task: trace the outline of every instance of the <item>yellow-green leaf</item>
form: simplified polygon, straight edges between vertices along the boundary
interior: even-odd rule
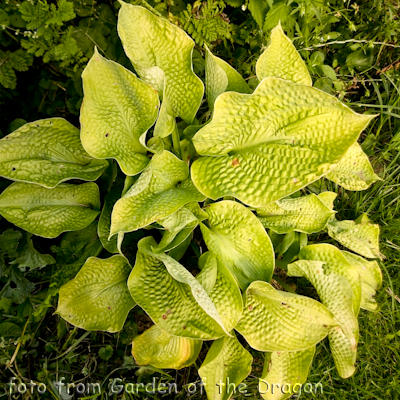
[[[201,349],[202,344],[202,340],[195,340],[171,335],[163,330],[158,325],[154,325],[140,335],[134,338],[132,345],[132,354],[135,360],[138,365],[150,365],[161,369],[165,368],[180,369],[190,366],[195,362]]]
[[[206,59],[205,65],[206,83],[206,95],[208,104],[211,111],[213,110],[216,98],[222,93],[228,91],[232,91],[242,93],[251,93],[251,90],[248,85],[239,73],[230,65],[221,59],[212,54],[212,52],[205,45]]]
[[[15,182],[9,186],[0,194],[0,214],[6,219],[17,226],[25,230],[38,236],[49,238],[54,238],[66,231],[74,231],[86,228],[96,217],[99,213],[100,207],[99,191],[98,186],[94,183],[87,183],[79,185],[65,184],[61,184],[54,188],[50,189],[34,184]]]
[[[132,296],[139,306],[143,308],[155,323],[171,335],[196,339],[211,340],[223,336],[226,332],[221,318],[214,304],[202,286],[188,270],[172,258],[165,254],[157,254],[152,252],[152,247],[157,246],[155,241],[151,236],[141,240],[138,245],[139,249],[136,258],[136,262],[128,281],[128,287]]]
[[[159,17],[142,7],[133,5],[120,1],[121,5],[118,21],[118,32],[127,55],[141,78],[163,95],[163,102],[161,115],[155,129],[155,136],[164,136],[172,132],[165,132],[166,127],[171,128],[172,119],[178,116],[190,125],[193,121],[202,100],[204,89],[202,82],[193,72],[192,61],[192,54],[194,46],[194,42],[183,30],[172,24],[168,20]]]
[[[48,188],[53,188],[61,182],[74,178],[89,181],[93,181],[99,178],[103,171],[108,165],[107,161],[93,159],[82,147],[79,130],[62,118],[50,118],[28,123],[22,126],[15,131],[0,140],[0,175],[11,180],[38,184]]]
[[[257,350],[264,351],[294,351],[306,349],[316,344],[326,337],[330,328],[337,325],[332,313],[322,304],[317,301],[307,297],[275,290],[269,283],[257,281],[251,284],[246,291],[246,302],[242,317],[235,329],[246,339],[250,346]]]
[[[143,172],[138,179],[115,205],[112,214],[110,236],[120,232],[128,232],[137,230],[154,222],[164,219],[178,210],[186,204],[192,201],[203,201],[204,197],[197,190],[194,186],[189,176],[189,169],[187,163],[179,159],[168,151],[164,151],[160,154],[155,154],[152,158],[150,163]]]
[[[271,42],[265,51],[260,56],[256,64],[256,72],[257,76],[260,81],[267,77],[276,77],[302,84],[312,86],[312,81],[306,65],[289,38],[284,34],[280,22],[271,32]]]
[[[127,279],[131,269],[125,257],[119,255],[115,255],[107,259],[101,259],[93,257],[89,257],[74,279],[70,281],[60,289],[59,301],[56,313],[72,324],[80,328],[91,331],[96,330],[112,332],[117,332],[121,330],[129,312],[136,304],[130,295],[127,286]]]
[[[319,197],[314,194],[302,197],[283,199],[264,207],[256,209],[257,215],[265,228],[271,229],[277,233],[282,234],[288,233],[294,231],[302,232],[310,234],[320,231],[325,228],[328,221],[334,212],[330,210]]]
[[[259,384],[259,391],[262,397],[266,400],[284,400],[289,398],[294,394],[301,392],[302,385],[306,380],[317,348],[313,346],[304,350],[292,352],[270,352],[265,354],[263,372]]]
[[[369,188],[371,184],[381,179],[374,172],[367,155],[363,151],[360,145],[356,142],[351,146],[335,168],[328,173],[325,177],[348,190],[356,191],[365,190]]]
[[[253,359],[251,355],[239,342],[235,336],[231,337],[225,336],[214,342],[210,348],[204,361],[198,372],[205,387],[208,400],[226,400],[230,399],[234,392],[237,392],[239,384],[248,376],[251,371],[251,366]]]
[[[221,201],[221,202],[210,204],[206,209],[208,216],[208,220],[200,224],[201,230],[205,241],[209,250],[213,252],[222,262],[225,266],[231,270],[236,277],[242,290],[255,280],[268,281],[271,279],[274,268],[274,252],[270,239],[261,223],[253,213],[247,208],[239,203],[232,201]]]
[[[265,78],[259,85],[253,94],[242,94],[231,92],[221,94],[216,101],[214,113],[212,121],[197,132],[193,139],[197,152],[206,157],[201,157],[192,164],[192,178],[195,185],[204,195],[214,200],[224,196],[232,196],[253,207],[262,207],[293,193],[323,176],[338,163],[348,149],[357,139],[360,133],[374,116],[357,114],[333,97],[321,91],[308,86],[300,85],[277,78]]]
[[[134,175],[140,173],[150,161],[146,154],[146,149],[139,141],[140,136],[148,130],[155,122],[158,114],[159,101],[157,93],[147,84],[139,79],[131,72],[122,66],[101,56],[96,50],[82,74],[84,95],[80,117],[81,125],[81,139],[83,147],[92,156],[100,159],[113,158],[117,160],[123,172],[127,175]]]

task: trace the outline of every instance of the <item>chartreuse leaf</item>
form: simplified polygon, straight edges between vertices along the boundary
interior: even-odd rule
[[[205,47],[206,57],[205,69],[206,79],[206,94],[207,100],[210,110],[213,110],[215,99],[222,93],[226,91],[232,91],[242,93],[251,93],[251,90],[248,85],[239,73],[227,63],[221,59],[213,55],[206,45]]]
[[[232,201],[223,201],[211,204],[206,209],[208,216],[208,220],[200,224],[201,230],[208,249],[218,256],[224,265],[231,270],[237,279],[242,290],[246,289],[249,284],[255,280],[268,281],[271,279],[274,268],[274,252],[270,239],[261,223],[253,213],[247,208],[239,203]]]
[[[147,84],[139,79],[131,72],[120,65],[101,56],[96,50],[84,71],[82,75],[83,80],[84,100],[82,104],[80,120],[81,124],[81,137],[82,145],[89,154],[99,159],[112,158],[116,159],[125,175],[134,175],[140,173],[150,161],[146,154],[146,149],[139,141],[139,137],[153,125],[157,117],[159,102],[157,93]]]
[[[306,349],[321,341],[328,333],[329,329],[338,325],[330,311],[322,304],[308,297],[275,290],[269,283],[257,281],[251,284],[245,292],[246,302],[242,317],[235,329],[246,339],[250,346],[257,350],[264,351],[294,351]]]
[[[128,280],[128,288],[133,298],[146,312],[157,325],[171,335],[190,338],[207,340],[219,338],[226,333],[222,320],[214,304],[207,293],[198,281],[192,276],[188,270],[172,258],[165,254],[157,254],[152,252],[152,248],[157,245],[153,237],[148,237],[141,240],[138,245],[139,250],[136,257],[136,263]]]
[[[208,400],[228,400],[238,389],[239,384],[248,376],[251,371],[251,366],[253,359],[251,355],[239,342],[235,336],[231,337],[225,336],[214,342],[211,346],[203,363],[198,371],[206,390]]]
[[[360,308],[370,311],[377,311],[379,307],[374,298],[377,289],[381,288],[382,282],[382,273],[378,263],[375,260],[371,261],[366,260],[361,257],[354,254],[346,251],[342,251],[342,253],[346,258],[350,264],[355,265],[359,271],[361,283],[361,301]]]
[[[101,212],[98,224],[98,236],[103,246],[108,252],[113,253],[118,253],[117,239],[117,235],[109,238],[110,233],[111,221],[111,216],[114,205],[119,198],[120,198],[120,194],[117,190],[113,190],[106,195],[104,199],[104,203],[103,208]]]
[[[167,252],[175,248],[185,241],[202,220],[208,218],[207,214],[201,209],[197,202],[192,202],[158,223],[166,228],[164,232],[161,240],[157,247],[152,250],[158,253],[163,252]]]
[[[383,258],[379,250],[379,231],[380,233],[379,225],[368,222],[363,222],[348,220],[341,221],[333,220],[328,223],[327,228],[328,234],[334,239],[347,248],[367,258]]]
[[[264,207],[256,209],[257,215],[265,228],[271,229],[279,234],[284,234],[293,231],[303,232],[309,234],[321,231],[326,225],[331,216],[335,213],[323,203],[315,193],[307,196],[294,198],[283,199]]]
[[[260,56],[256,64],[256,72],[257,76],[260,81],[267,77],[276,77],[292,81],[292,82],[312,86],[312,81],[306,65],[289,38],[285,34],[282,29],[280,22],[271,32],[271,42],[265,51]]]
[[[142,7],[128,4],[120,1],[121,5],[118,21],[118,32],[126,53],[140,77],[163,95],[163,103],[160,113],[160,117],[155,129],[155,136],[166,136],[171,133],[171,129],[174,125],[173,118],[178,116],[190,125],[193,121],[202,100],[204,89],[202,82],[193,72],[192,61],[192,54],[194,46],[194,42],[184,31],[163,18],[158,17]]]
[[[202,346],[202,341],[181,337],[171,335],[156,325],[154,325],[142,334],[134,338],[132,345],[132,354],[135,360],[138,365],[150,365],[161,369],[165,368],[180,369],[190,366],[196,361]]]
[[[371,184],[378,180],[381,180],[374,172],[367,155],[365,154],[360,145],[356,142],[351,146],[335,168],[328,173],[325,177],[348,190],[357,191],[368,189]]]
[[[311,365],[317,348],[313,346],[304,350],[292,352],[270,352],[265,354],[263,372],[259,384],[259,391],[262,397],[266,400],[284,400],[290,398],[293,394],[298,393],[308,376]]]
[[[336,199],[337,195],[337,193],[327,191],[319,194],[318,197],[329,209],[333,210],[334,206],[334,200]]]
[[[79,185],[65,184],[61,184],[51,190],[38,185],[26,183],[15,182],[2,192],[0,196],[0,214],[6,219],[17,226],[25,230],[38,236],[49,238],[54,238],[63,232],[70,231],[80,230],[87,227],[96,217],[99,213],[100,206],[99,191],[98,186],[94,183],[87,183]]]
[[[337,248],[327,244],[305,246],[299,253],[300,260],[288,266],[288,276],[304,276],[310,281],[317,291],[322,302],[333,314],[340,325],[330,330],[329,334],[330,346],[336,367],[341,377],[346,378],[352,375],[355,370],[354,364],[356,359],[359,330],[357,316],[359,309],[361,290],[360,277],[357,284],[356,276],[359,270],[355,266],[350,264]]]
[[[374,116],[357,114],[331,96],[317,89],[276,78],[265,78],[259,85],[253,94],[223,93],[216,99],[213,120],[195,134],[193,142],[198,153],[205,156],[198,159],[192,164],[192,178],[195,185],[205,196],[215,199],[225,196],[233,196],[245,203],[254,207],[261,207],[295,192],[326,174],[332,167],[338,163],[348,149],[357,139],[360,133]]]
[[[115,255],[107,259],[101,259],[93,257],[88,258],[76,277],[60,288],[58,308],[55,312],[61,316],[70,323],[80,328],[87,330],[98,330],[112,332],[117,332],[121,330],[129,312],[136,305],[129,293],[126,282],[131,269],[125,257],[119,255]]]
[[[203,268],[196,278],[204,288],[217,309],[226,329],[230,331],[235,328],[242,314],[243,308],[243,302],[241,293],[237,282],[234,276],[224,264],[211,252],[206,252],[201,257],[199,263],[203,264]]]
[[[121,199],[116,202],[112,214],[110,236],[120,232],[128,232],[140,229],[154,222],[164,219],[191,201],[203,201],[204,197],[199,193],[190,180],[188,165],[168,151],[164,151],[160,154],[156,154],[152,157],[151,161],[139,178],[130,188]]]
[[[0,175],[12,180],[38,184],[48,188],[54,187],[61,182],[75,178],[90,181],[96,180],[108,165],[107,161],[93,159],[82,147],[79,130],[62,118],[51,118],[25,124],[12,133],[0,140]]]

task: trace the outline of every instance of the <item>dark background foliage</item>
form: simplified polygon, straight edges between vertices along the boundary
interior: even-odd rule
[[[355,376],[346,381],[338,377],[325,342],[320,345],[309,380],[324,384],[324,394],[315,397],[329,399],[400,399],[400,322],[399,305],[400,279],[399,275],[400,185],[399,177],[400,123],[400,82],[399,78],[400,58],[400,3],[395,0],[296,0],[218,0],[198,1],[176,0],[130,0],[165,17],[188,32],[196,43],[193,58],[195,72],[204,80],[204,44],[237,69],[254,89],[257,84],[254,63],[267,44],[270,30],[280,21],[306,62],[314,81],[314,86],[335,95],[360,112],[370,111],[381,114],[362,136],[362,146],[370,157],[376,171],[384,180],[365,192],[347,192],[324,180],[309,190],[331,189],[339,193],[336,208],[342,219],[354,219],[364,212],[382,226],[382,251],[388,260],[382,265],[386,280],[377,298],[382,310],[374,314],[363,313],[360,320],[361,330],[358,370]],[[67,233],[54,240],[32,237],[1,218],[0,235],[0,354],[1,398],[9,397],[7,384],[12,376],[23,382],[44,382],[49,390],[41,398],[70,399],[66,393],[58,394],[53,382],[64,376],[66,382],[102,382],[103,398],[107,398],[109,378],[120,378],[127,382],[151,382],[153,377],[178,384],[179,389],[198,379],[195,367],[176,372],[136,366],[130,352],[130,343],[133,337],[150,326],[151,322],[137,308],[131,312],[123,330],[119,334],[89,333],[73,327],[54,314],[59,287],[73,277],[89,256],[109,256],[98,241],[95,223],[83,231]],[[0,138],[27,122],[55,116],[63,117],[79,127],[79,111],[83,96],[81,74],[96,45],[101,54],[133,70],[123,51],[116,29],[119,2],[103,0],[30,0],[24,1],[2,0],[0,7]],[[262,360],[254,351],[255,360],[252,373],[246,381],[250,398],[258,398],[257,381],[262,369]],[[184,264],[190,268],[196,268],[200,242],[196,236],[184,259]],[[114,178],[115,166],[111,164],[98,183],[105,194]],[[130,236],[125,250],[134,257],[136,242],[144,235],[141,231]],[[312,293],[307,283],[299,280],[299,290]],[[208,346],[204,344],[200,358],[195,366],[199,366]],[[199,119],[207,117],[205,105],[198,114]],[[0,178],[0,191],[11,183]],[[161,396],[143,393],[140,397],[157,398]],[[184,389],[176,398],[188,398]],[[122,176],[118,174],[115,185],[122,184]],[[320,236],[309,240],[330,240]],[[196,392],[192,398],[205,398]],[[26,398],[38,396],[25,394]]]

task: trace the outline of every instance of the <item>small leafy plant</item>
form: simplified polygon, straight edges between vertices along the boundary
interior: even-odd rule
[[[318,190],[318,183],[324,177],[349,190],[364,190],[378,179],[357,140],[374,115],[357,114],[332,96],[312,87],[311,78],[304,62],[279,24],[272,30],[270,43],[255,65],[259,84],[253,92],[238,72],[205,48],[206,94],[208,109],[202,105],[204,86],[192,69],[193,40],[181,29],[144,8],[121,2],[117,32],[138,76],[95,51],[83,73],[84,100],[81,110],[81,131],[59,117],[28,123],[0,140],[0,175],[15,181],[0,196],[0,215],[31,234],[53,239],[65,231],[77,231],[96,225],[101,244],[112,256],[105,259],[90,256],[74,278],[60,289],[57,313],[79,329],[120,332],[132,307],[141,307],[155,324],[132,341],[132,352],[138,365],[180,369],[195,363],[204,341],[214,340],[199,371],[209,399],[229,399],[235,390],[228,382],[238,386],[251,371],[252,357],[243,344],[265,353],[265,362],[259,388],[264,399],[286,399],[296,391],[296,384],[305,383],[318,343],[328,336],[336,368],[344,379],[354,374],[359,332],[357,318],[360,308],[372,311],[379,309],[373,297],[383,280],[379,266],[379,228],[364,215],[354,221],[339,221],[335,217],[333,192]],[[304,277],[314,286],[320,301],[297,293],[273,271],[281,276]],[[197,271],[191,271],[179,263],[190,245],[199,255]],[[308,236],[323,231],[352,253],[326,243],[308,243]],[[123,242],[132,242],[131,234],[141,230],[148,235],[139,241],[133,257]],[[99,186],[93,182],[100,178],[107,193],[101,206]],[[126,178],[120,186],[115,159]],[[203,243],[195,231],[198,226],[208,251],[202,252]],[[270,389],[279,384],[282,394]]]

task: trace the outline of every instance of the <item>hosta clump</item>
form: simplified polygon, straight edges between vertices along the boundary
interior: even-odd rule
[[[156,324],[133,340],[132,351],[138,365],[178,369],[194,364],[204,341],[214,340],[198,372],[205,385],[209,399],[229,399],[234,389],[219,390],[220,382],[240,384],[251,371],[252,358],[248,346],[265,354],[265,366],[260,381],[260,392],[265,399],[286,399],[306,380],[315,352],[315,345],[328,336],[334,362],[340,375],[346,379],[354,373],[359,332],[357,317],[360,309],[378,310],[374,296],[382,281],[379,265],[379,227],[371,223],[365,215],[354,221],[337,221],[333,205],[336,193],[303,188],[325,177],[349,190],[362,190],[378,179],[356,139],[374,116],[358,114],[332,96],[314,88],[306,66],[279,24],[272,32],[270,44],[255,65],[259,84],[254,92],[232,67],[205,48],[206,66],[205,88],[211,119],[201,126],[195,119],[204,95],[203,83],[193,72],[191,59],[194,43],[182,30],[141,7],[122,3],[117,27],[120,37],[137,75],[95,52],[83,74],[84,99],[81,115],[80,141],[77,129],[62,119],[48,119],[27,124],[0,141],[0,175],[15,181],[0,196],[0,215],[33,234],[50,238],[89,226],[98,216],[98,236],[111,257],[89,258],[74,279],[61,288],[57,313],[72,324],[85,330],[120,331],[132,307],[141,307]],[[282,289],[272,280],[276,259],[289,277],[305,277],[315,288],[321,301]],[[190,244],[197,227],[208,249],[198,259],[198,272],[194,275],[180,262]],[[144,228],[144,237],[138,242],[135,258],[123,256],[126,235]],[[307,243],[307,235],[324,231],[352,253],[325,243]],[[67,180],[95,181],[102,175],[109,183],[101,211],[99,189],[96,183],[62,183]],[[267,389],[277,384],[291,390],[273,394]],[[116,161],[121,170],[117,178],[110,172]],[[124,186],[118,183],[125,174]]]

